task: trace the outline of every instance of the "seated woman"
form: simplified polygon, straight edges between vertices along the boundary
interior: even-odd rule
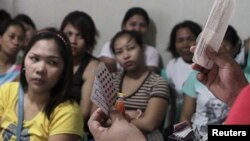
[[[15,20],[7,20],[1,24],[0,29],[0,86],[5,83],[18,80],[20,73],[20,65],[17,65],[16,62],[16,57],[18,53],[22,46],[23,41],[25,34],[25,30],[22,24]]]
[[[24,14],[19,14],[15,16],[14,19],[18,21],[24,26],[25,30],[25,37],[23,43],[22,49],[19,52],[17,58],[17,64],[21,64],[21,62],[23,55],[25,49],[28,44],[28,43],[31,38],[36,32],[37,30],[35,25],[32,19],[28,15]]]
[[[184,102],[182,111],[180,121],[187,120],[192,123],[192,127],[198,131],[202,138],[202,140],[207,140],[207,138],[208,130],[207,132],[208,125],[213,124],[222,124],[226,118],[229,109],[227,105],[223,102],[215,97],[212,92],[209,91],[207,87],[197,80],[196,76],[197,72],[193,71],[185,82],[182,89],[185,94],[184,98]],[[238,53],[239,53],[241,45],[241,41],[235,29],[231,26],[229,26],[224,37],[223,41],[221,45],[221,48],[225,48],[231,56],[235,58]]]
[[[183,103],[183,96],[182,87],[189,74],[192,72],[192,67],[191,69],[193,53],[190,52],[190,48],[191,46],[196,44],[196,40],[198,36],[202,30],[201,26],[197,23],[193,21],[189,20],[185,20],[185,21],[179,23],[174,26],[171,32],[169,40],[169,44],[167,50],[171,53],[173,57],[162,71],[161,74],[168,82],[170,86],[171,92],[173,92],[174,98],[172,98],[176,101],[173,101],[170,113],[175,113],[169,117],[171,119],[170,124],[172,124],[179,121],[181,110]]]
[[[96,43],[96,39],[98,32],[94,22],[92,18],[86,13],[82,11],[73,11],[65,16],[61,24],[60,30],[66,34],[69,40],[72,47],[73,65],[73,90],[72,95],[77,101],[79,105],[80,103],[83,118],[85,123],[84,128],[86,134],[90,141],[93,137],[89,134],[88,129],[87,122],[91,114],[92,107],[92,103],[90,99],[92,88],[94,81],[94,75],[93,71],[99,63],[98,59],[97,59],[91,54],[94,49]]]
[[[71,46],[64,34],[54,31],[43,30],[34,35],[31,39],[24,54],[24,60],[22,61],[20,83],[14,82],[6,83],[0,87],[0,136],[1,140],[15,140],[17,137],[20,140],[45,141],[78,141],[83,133],[83,122],[78,104],[71,98],[72,80],[73,76]]]
[[[145,38],[149,29],[150,23],[150,18],[146,10],[140,7],[130,7],[132,8],[128,9],[123,18],[121,25],[121,30],[136,31],[140,33],[143,39],[144,38]],[[159,73],[160,69],[160,65],[159,67],[160,61],[160,56],[158,52],[154,46],[149,45],[144,42],[145,54],[146,65],[150,68],[149,69],[157,73]],[[105,63],[110,72],[115,72],[119,69],[121,69],[121,68],[117,62],[116,62],[114,54],[111,52],[110,41],[107,41],[102,48],[99,57],[100,55],[100,60]]]
[[[115,35],[111,41],[111,49],[115,56],[117,62],[123,67],[123,72],[120,71],[114,74],[114,81],[118,89],[118,91],[125,94],[124,100],[125,102],[126,113],[130,116],[131,122],[145,134],[148,140],[156,140],[158,141],[163,140],[161,133],[158,130],[164,120],[169,101],[170,94],[168,84],[163,78],[148,68],[145,61],[145,47],[142,40],[141,36],[138,32],[132,31],[120,31]]]

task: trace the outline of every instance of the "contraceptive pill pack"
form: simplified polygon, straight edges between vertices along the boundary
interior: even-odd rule
[[[92,102],[96,104],[106,115],[109,115],[110,109],[114,106],[115,100],[116,102],[118,90],[113,82],[112,75],[108,70],[104,63],[100,63],[94,72],[95,74],[95,78],[93,87],[91,97]]]
[[[212,65],[213,67],[213,61],[209,60],[205,52],[206,48],[209,46],[213,48],[216,52],[218,52],[225,34],[231,18],[234,12],[236,0],[214,0],[214,2],[208,18],[204,28],[201,33],[198,39],[198,42],[194,54],[193,58],[193,62],[207,69],[211,69]]]

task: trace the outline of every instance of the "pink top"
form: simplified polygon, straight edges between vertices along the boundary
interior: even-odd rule
[[[225,124],[234,124],[239,125],[248,124],[249,126],[250,122],[250,85],[248,85],[241,91],[238,97],[235,101],[232,107],[231,108],[227,118],[225,122]]]

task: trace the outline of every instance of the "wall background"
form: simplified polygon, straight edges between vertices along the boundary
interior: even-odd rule
[[[173,26],[177,23],[187,19],[196,21],[198,23],[203,27],[211,9],[214,0],[0,0],[0,9],[4,9],[14,16],[19,13],[23,13],[29,15],[35,23],[38,29],[50,26],[59,27],[62,20],[65,15],[74,10],[79,10],[84,11],[91,15],[100,33],[100,37],[98,39],[98,43],[94,51],[94,55],[98,55],[103,44],[111,38],[120,28],[120,24],[124,15],[128,8],[135,6],[139,6],[145,8],[152,20],[150,28],[150,33],[148,37],[149,41],[148,42],[153,44],[160,53],[164,64],[165,65],[171,57],[170,53],[165,51],[168,41],[169,35]],[[250,0],[236,0],[237,3],[235,12],[230,24],[234,26],[238,31],[238,33],[243,40],[250,36]]]

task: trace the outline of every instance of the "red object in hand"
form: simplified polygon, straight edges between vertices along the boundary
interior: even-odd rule
[[[124,99],[124,94],[122,93],[118,93],[118,99],[116,101],[115,106],[116,110],[117,110],[123,114],[124,116],[125,114],[125,107],[123,97]]]

